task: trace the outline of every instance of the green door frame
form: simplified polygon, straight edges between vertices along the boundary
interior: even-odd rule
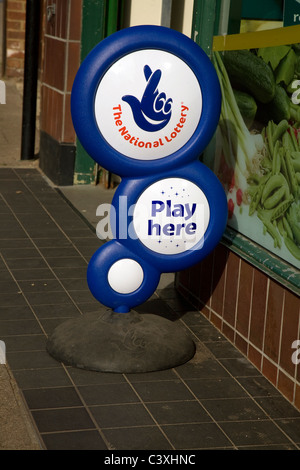
[[[80,61],[82,62],[91,50],[103,39],[116,31],[121,27],[123,12],[123,0],[83,0],[82,13],[81,51]],[[92,158],[90,157],[77,139],[76,157],[75,162],[74,179],[73,184],[92,184],[97,182],[98,176],[98,166]]]
[[[225,34],[234,34],[239,33],[242,10],[242,0],[194,0],[192,27],[192,39],[201,46],[209,57],[211,53],[214,35]]]

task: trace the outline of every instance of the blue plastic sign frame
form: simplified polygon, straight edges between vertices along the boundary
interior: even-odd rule
[[[227,220],[227,200],[222,186],[214,175],[206,166],[199,162],[194,162],[186,166],[160,175],[159,179],[153,176],[146,178],[124,178],[115,194],[112,204],[115,208],[117,214],[122,213],[122,197],[126,197],[127,208],[133,206],[146,189],[157,182],[170,178],[183,179],[198,186],[206,196],[210,210],[209,224],[202,238],[191,249],[173,255],[157,253],[144,246],[141,240],[124,233],[124,227],[120,229],[120,217],[116,219],[117,224],[112,226],[116,240],[110,241],[98,249],[91,259],[88,268],[88,285],[95,298],[105,305],[110,307],[119,312],[127,312],[132,308],[146,301],[153,293],[157,287],[162,273],[179,271],[187,268],[201,261],[215,248],[223,234]],[[142,283],[134,292],[125,295],[117,292],[107,282],[109,270],[114,263],[123,258],[135,260],[142,268],[145,275]],[[132,226],[133,216],[128,217],[128,226]],[[120,232],[124,235],[119,240]]]
[[[147,300],[154,292],[159,282],[161,273],[183,270],[202,260],[215,248],[225,230],[227,219],[227,200],[222,185],[212,171],[197,160],[212,138],[219,120],[221,105],[221,94],[217,75],[209,59],[199,46],[186,36],[170,29],[156,26],[136,26],[113,34],[96,46],[81,65],[74,82],[71,101],[73,122],[79,140],[93,159],[105,168],[121,176],[122,180],[114,196],[113,203],[117,217],[112,227],[115,238],[100,247],[92,257],[88,266],[87,277],[89,288],[97,300],[117,312],[126,312]],[[147,156],[146,145],[142,138],[132,137],[123,123],[123,106],[144,135],[155,135],[157,129],[167,128],[176,102],[177,109],[176,123],[172,133],[148,144],[156,149],[153,158]],[[176,87],[169,87],[172,76],[168,76],[167,70],[178,70],[181,80],[189,78],[190,82],[184,84],[188,90],[184,95],[190,105],[186,105],[184,100],[174,99],[180,81],[177,76]],[[128,63],[134,70],[131,79],[121,91],[116,102],[112,101],[122,77],[127,75]],[[145,87],[142,99],[138,100],[134,81],[136,73],[143,82],[140,91]],[[105,110],[110,116],[109,120],[101,108],[109,94]],[[124,137],[124,145],[121,137],[121,146],[115,142],[120,135]],[[114,134],[110,139],[109,129],[115,125]],[[167,80],[160,82],[163,75],[167,76]]]
[[[163,172],[196,160],[206,147],[212,138],[218,123],[221,105],[221,94],[219,82],[212,64],[202,49],[193,41],[186,36],[176,31],[163,27],[146,25],[128,28],[115,33],[99,43],[90,53],[83,62],[75,78],[72,91],[71,104],[73,123],[79,140],[90,156],[97,162],[109,171],[122,176],[141,176]],[[194,133],[188,142],[180,149],[164,158],[149,161],[133,159],[119,152],[109,144],[100,131],[95,116],[95,96],[100,82],[113,64],[130,53],[149,49],[163,51],[172,54],[182,60],[191,69],[199,83],[202,94],[202,111],[200,119]],[[183,85],[189,87],[188,83]]]
[[[161,272],[173,272],[185,269],[190,266],[197,263],[209,254],[217,244],[223,234],[227,219],[227,202],[224,198],[224,189],[210,169],[200,162],[194,162],[184,167],[182,167],[160,175],[159,179],[155,176],[151,176],[147,178],[124,179],[116,191],[112,204],[116,208],[116,213],[121,213],[120,202],[124,195],[126,198],[128,208],[133,207],[137,202],[142,193],[153,184],[160,181],[164,181],[170,178],[176,178],[180,180],[184,180],[189,184],[194,184],[200,188],[205,195],[209,206],[210,213],[209,222],[204,234],[199,241],[188,249],[177,254],[172,254],[157,252],[144,246],[140,239],[136,239],[129,233],[123,233],[122,244],[141,258],[154,266]],[[116,227],[112,226],[113,233],[116,239],[120,238],[120,218],[116,218]],[[129,214],[128,219],[128,226],[133,226],[133,214]],[[176,217],[167,216],[165,220],[175,221]],[[147,220],[147,213],[142,216]],[[180,206],[175,199],[175,205]],[[166,235],[164,239],[172,237]],[[159,193],[155,199],[159,199]],[[178,237],[174,236],[174,242]],[[182,217],[177,218],[181,221]]]

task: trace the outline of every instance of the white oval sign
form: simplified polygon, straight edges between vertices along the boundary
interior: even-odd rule
[[[127,54],[112,65],[103,76],[99,84],[95,98],[95,118],[99,129],[105,139],[116,151],[130,158],[141,160],[151,160],[164,158],[181,149],[190,139],[198,126],[202,110],[202,95],[199,83],[191,68],[182,60],[169,52],[153,49],[147,49]]]
[[[169,255],[178,254],[194,248],[203,238],[208,226],[210,218],[210,211],[208,202],[206,197],[200,188],[196,185],[188,180],[180,178],[167,178],[156,182],[148,187],[141,195],[137,201],[133,213],[133,226],[136,233],[141,242],[148,248],[157,253]]]

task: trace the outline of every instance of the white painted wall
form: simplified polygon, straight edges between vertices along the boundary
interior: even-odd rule
[[[163,0],[131,0],[131,6],[129,20],[129,25],[132,26],[146,24],[161,25],[161,16]],[[191,33],[194,0],[173,0],[172,15],[172,22],[171,27],[180,31],[190,37]]]
[[[146,24],[160,25],[161,18],[162,0],[131,0],[130,25],[131,26]]]
[[[182,33],[186,34],[187,36],[191,37],[192,20],[193,14],[193,8],[194,0],[179,0],[179,1],[184,1],[183,22]],[[177,0],[173,0],[174,4],[173,9],[174,7],[175,13],[176,11],[176,4]]]

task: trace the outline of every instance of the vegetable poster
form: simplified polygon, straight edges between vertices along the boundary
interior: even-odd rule
[[[213,55],[212,59],[218,75],[222,92],[222,110],[216,137],[216,150],[213,163],[213,169],[221,181],[227,194],[228,206],[228,225],[296,267],[300,267],[300,42],[300,25],[286,28],[215,38]]]

